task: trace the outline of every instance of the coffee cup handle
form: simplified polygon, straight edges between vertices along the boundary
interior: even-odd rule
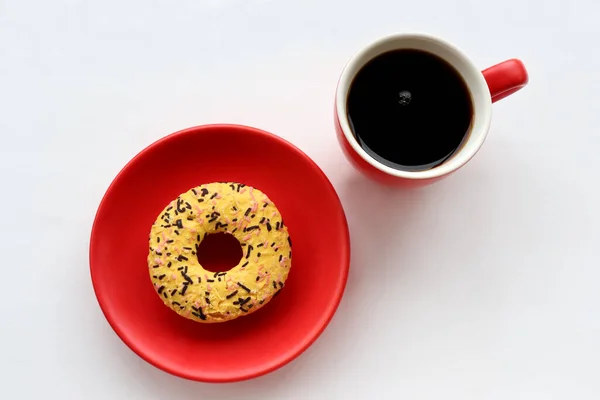
[[[528,74],[524,65],[519,59],[511,59],[498,64],[481,71],[488,85],[491,96],[493,102],[500,100],[516,92],[528,84]]]

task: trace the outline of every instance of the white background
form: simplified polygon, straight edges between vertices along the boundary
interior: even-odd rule
[[[512,399],[600,399],[600,189],[600,56],[598,52],[600,5],[596,0],[451,0],[176,0],[0,0],[0,152],[2,281],[0,311],[0,398],[11,399],[373,399]],[[91,287],[88,260],[89,234],[98,203],[115,174],[142,148],[166,134],[189,126],[217,122],[242,123],[269,130],[291,141],[311,156],[330,178],[340,196],[349,220],[353,250],[351,272],[345,296],[331,325],[308,351],[279,371],[251,381],[220,386],[187,381],[163,373],[138,358],[115,335],[101,314]],[[458,45],[482,68],[512,57],[522,58],[532,77],[527,88],[494,106],[493,125],[486,144],[471,163],[452,177],[419,191],[390,190],[370,182],[353,170],[337,146],[332,123],[333,96],[338,75],[352,53],[381,35],[414,29],[442,36]]]

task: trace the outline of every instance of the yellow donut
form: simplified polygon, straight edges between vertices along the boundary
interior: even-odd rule
[[[291,240],[280,213],[270,199],[259,190],[240,183],[220,182],[198,186],[179,196],[162,211],[153,225],[150,232],[148,262],[151,279],[157,293],[166,305],[184,317],[203,323],[222,322],[255,312],[269,302],[283,287],[291,266]],[[234,236],[241,243],[243,255],[238,265],[226,272],[213,272],[205,270],[199,263],[196,255],[200,244],[207,234],[225,232]]]

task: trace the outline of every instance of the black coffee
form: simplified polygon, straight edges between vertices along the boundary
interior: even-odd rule
[[[470,129],[473,110],[472,103],[468,88],[459,73],[445,61],[434,55],[420,50],[398,50],[381,54],[369,62],[358,72],[351,85],[347,100],[348,119],[358,142],[365,151],[378,161],[393,168],[410,171],[420,171],[433,168],[441,164],[460,148]]]

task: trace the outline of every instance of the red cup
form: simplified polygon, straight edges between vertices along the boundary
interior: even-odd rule
[[[491,119],[491,104],[517,91],[528,83],[528,75],[522,61],[512,59],[493,66],[481,72],[465,54],[453,45],[439,38],[424,34],[395,34],[380,39],[359,51],[348,63],[343,70],[337,87],[335,101],[335,123],[338,138],[345,154],[354,166],[369,177],[384,183],[399,186],[420,186],[434,182],[447,176],[462,167],[475,155],[482,145],[488,133]],[[358,143],[347,118],[347,97],[354,78],[364,65],[382,53],[401,49],[414,49],[429,52],[443,59],[455,68],[464,80],[469,90],[473,104],[473,119],[467,140],[461,148],[445,162],[431,169],[423,171],[407,171],[393,168],[383,164],[369,155]]]

